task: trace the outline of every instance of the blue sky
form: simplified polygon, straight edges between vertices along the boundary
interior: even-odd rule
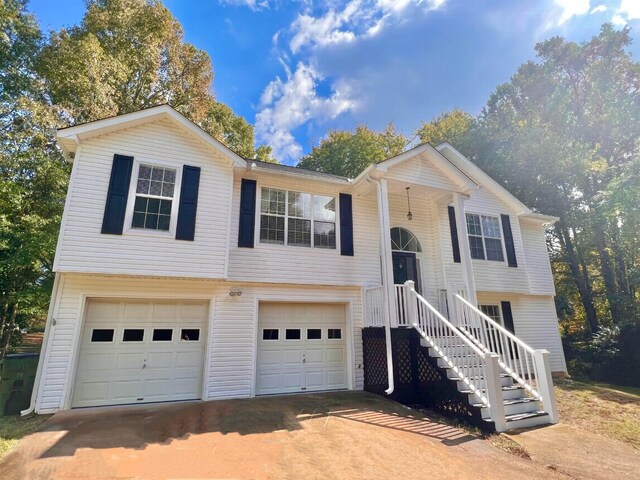
[[[380,130],[391,121],[409,137],[420,124],[441,112],[458,107],[477,115],[497,85],[508,80],[522,63],[534,58],[536,42],[558,35],[577,41],[587,40],[597,33],[601,24],[609,20],[618,26],[631,25],[634,41],[631,50],[636,59],[640,58],[640,0],[274,0],[165,0],[165,4],[184,26],[185,40],[210,53],[215,72],[214,89],[216,97],[255,125],[257,143],[273,145],[275,157],[286,163],[293,164],[332,128],[352,128],[361,123]],[[83,0],[31,0],[30,7],[46,32],[79,23],[85,8]]]

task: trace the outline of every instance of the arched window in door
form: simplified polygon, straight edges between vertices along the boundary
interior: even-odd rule
[[[392,250],[395,251],[414,252],[421,253],[422,251],[421,245],[413,233],[408,230],[401,227],[395,227],[391,229],[391,240]]]

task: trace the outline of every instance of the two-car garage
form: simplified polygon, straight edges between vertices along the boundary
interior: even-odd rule
[[[177,300],[89,299],[87,304],[71,403],[71,407],[80,407],[200,399],[206,398],[203,383],[207,352],[209,301]],[[259,302],[255,363],[255,394],[260,395],[344,389],[348,388],[346,304]],[[209,353],[212,362],[216,359],[214,351]]]

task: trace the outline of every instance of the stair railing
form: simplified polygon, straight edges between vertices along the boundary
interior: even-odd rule
[[[506,426],[500,379],[500,369],[498,365],[498,356],[493,353],[484,351],[448,320],[424,298],[415,291],[414,282],[409,281],[402,285],[396,285],[396,291],[402,290],[402,297],[404,301],[404,313],[407,324],[417,330],[427,343],[440,357],[454,374],[465,384],[469,391],[476,395],[484,407],[488,407],[497,431],[504,431]]]
[[[383,286],[376,286],[372,287],[368,287],[364,288],[364,307],[365,313],[364,318],[366,327],[382,327],[385,325],[384,314],[384,295]]]
[[[458,317],[458,327],[476,346],[485,352],[497,354],[500,369],[508,374],[534,398],[542,402],[545,410],[549,415],[552,423],[557,423],[557,409],[549,361],[549,353],[545,350],[535,350],[458,294],[455,294],[456,310]]]

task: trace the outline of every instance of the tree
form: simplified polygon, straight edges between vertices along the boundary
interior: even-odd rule
[[[202,121],[210,108],[210,95],[213,73],[208,54],[183,41],[182,27],[163,4],[155,0],[89,0],[87,10],[80,25],[53,33],[39,60],[38,70],[44,79],[52,102],[64,108],[70,117],[70,123],[79,123],[130,112],[167,102],[196,123]]]
[[[0,4],[0,103],[0,357],[4,356],[18,326],[44,317],[50,293],[52,278],[52,266],[57,234],[62,213],[69,167],[60,154],[49,131],[60,124],[56,109],[44,101],[45,96],[39,80],[33,70],[33,61],[40,49],[42,38],[35,19],[26,10],[26,1],[5,1]]]
[[[628,27],[616,32],[611,25],[603,25],[600,34],[587,42],[579,44],[555,37],[537,45],[538,61],[525,63],[508,83],[498,87],[479,118],[474,157],[481,167],[498,179],[524,202],[538,210],[561,217],[552,234],[578,293],[589,329],[594,333],[602,323],[611,322],[618,324],[635,319],[637,282],[629,274],[637,263],[632,231],[637,225],[637,190],[620,191],[621,185],[630,185],[639,180],[637,170],[640,142],[640,66],[625,49],[631,42]]]
[[[473,116],[459,109],[455,109],[436,116],[429,122],[423,122],[416,132],[422,143],[429,143],[434,146],[446,141],[462,152],[466,154],[470,146],[470,135],[475,125],[475,120]]]
[[[326,137],[322,139],[319,145],[313,148],[309,154],[301,159],[297,166],[303,168],[354,178],[367,167],[371,164],[402,153],[407,143],[406,138],[395,130],[393,125],[389,124],[383,132],[378,133],[362,125],[357,127],[354,132],[335,130],[331,130]]]

